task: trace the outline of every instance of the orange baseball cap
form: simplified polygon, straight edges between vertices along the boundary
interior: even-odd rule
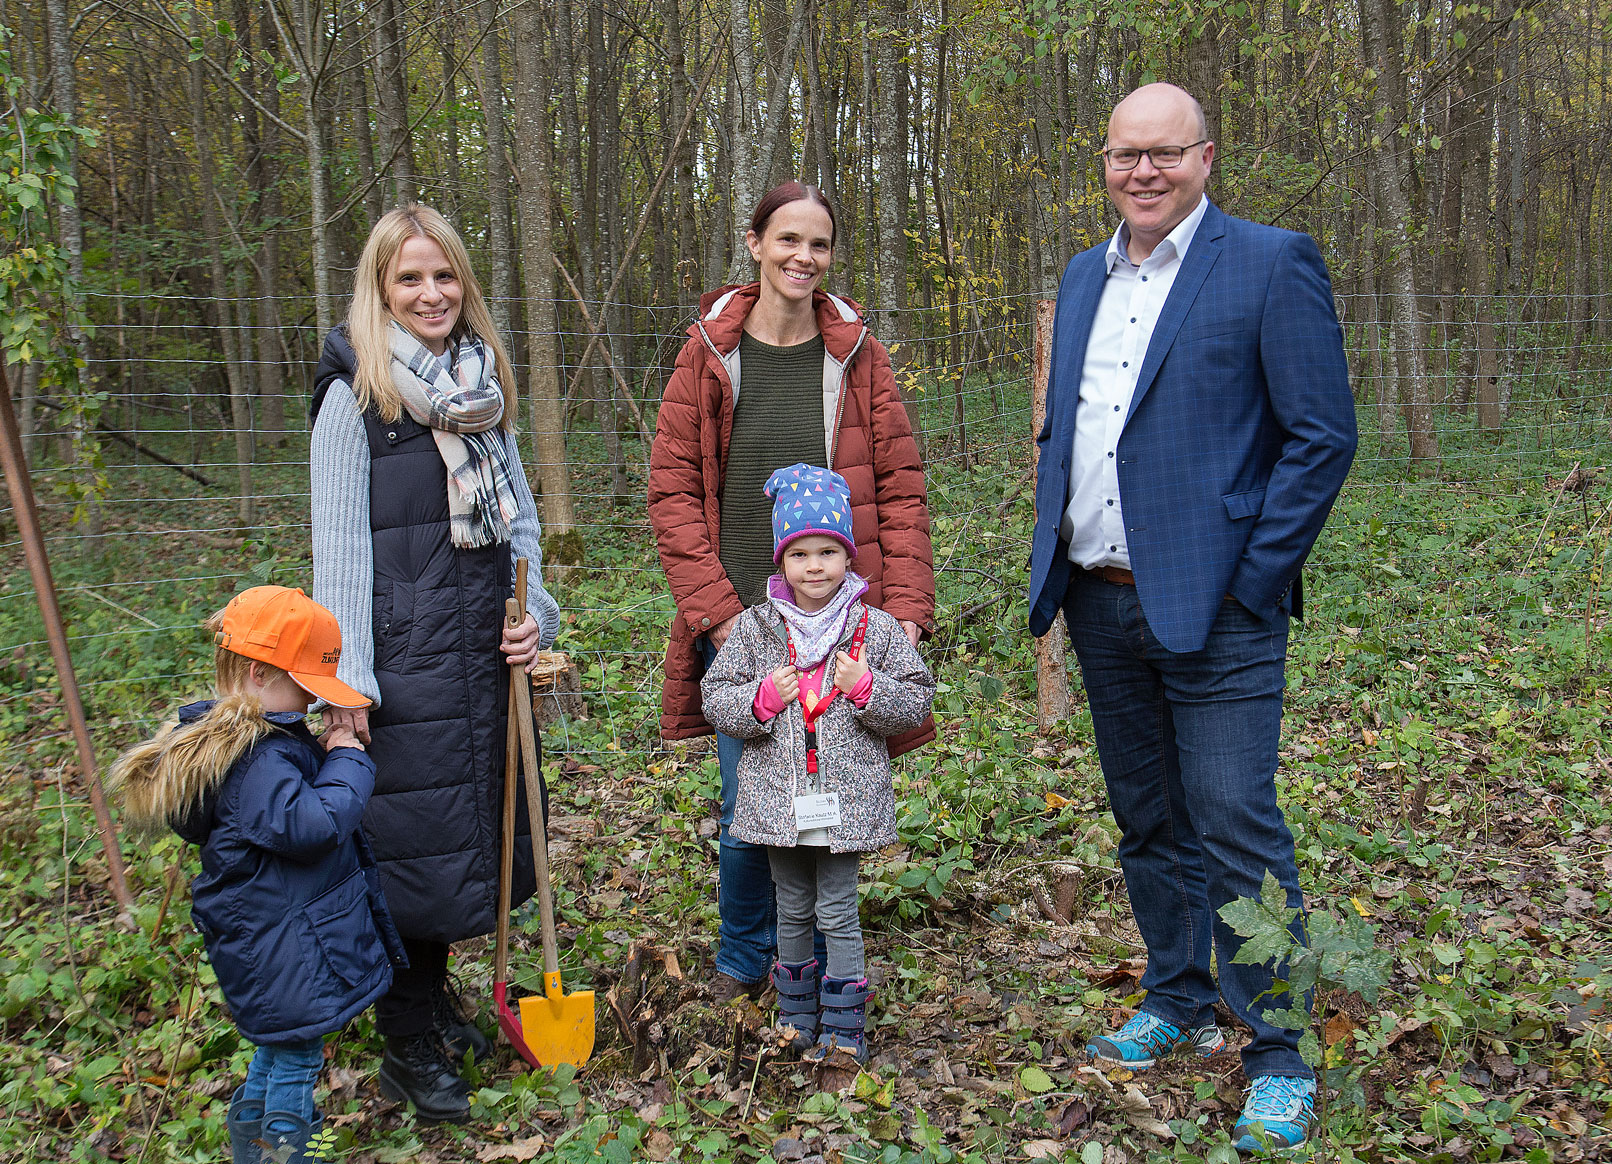
[[[333,706],[345,708],[368,707],[370,700],[335,677],[341,654],[341,633],[334,615],[299,589],[276,586],[256,586],[241,592],[225,608],[222,628],[215,637],[217,645],[236,654],[284,669],[299,686]]]

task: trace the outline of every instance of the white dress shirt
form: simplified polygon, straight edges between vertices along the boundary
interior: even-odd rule
[[[1082,367],[1070,472],[1070,496],[1060,528],[1072,564],[1085,570],[1108,565],[1130,568],[1117,470],[1116,448],[1153,330],[1208,204],[1207,196],[1138,266],[1127,255],[1129,229],[1123,222],[1109,243],[1106,255],[1107,271]]]

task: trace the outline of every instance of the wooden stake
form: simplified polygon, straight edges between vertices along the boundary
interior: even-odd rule
[[[71,730],[76,740],[80,766],[95,815],[107,864],[110,888],[121,910],[127,915],[134,905],[127,883],[116,831],[104,796],[49,565],[4,364],[0,360],[0,468],[4,471],[14,514],[57,673]]]
[[[1046,734],[1056,723],[1070,716],[1070,695],[1066,660],[1067,632],[1061,611],[1056,615],[1050,630],[1036,642],[1037,676],[1038,730]],[[1032,392],[1032,452],[1034,468],[1039,456],[1039,447],[1034,442],[1045,421],[1056,300],[1042,299],[1036,302]]]

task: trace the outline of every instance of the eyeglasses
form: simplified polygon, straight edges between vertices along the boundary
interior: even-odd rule
[[[1100,151],[1111,168],[1117,171],[1130,171],[1138,165],[1142,156],[1146,154],[1154,168],[1162,170],[1176,168],[1181,164],[1185,150],[1207,144],[1207,138],[1185,145],[1167,145],[1141,149],[1124,147],[1107,149]]]

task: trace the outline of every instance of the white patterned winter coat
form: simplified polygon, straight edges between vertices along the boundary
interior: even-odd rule
[[[935,694],[935,681],[893,616],[857,601],[850,607],[840,650],[846,650],[865,609],[869,617],[862,652],[873,678],[867,705],[859,709],[843,695],[835,699],[815,724],[822,791],[838,793],[842,823],[827,830],[832,852],[866,852],[897,840],[887,738],[913,729],[927,718]],[[761,682],[788,659],[783,619],[769,603],[760,603],[741,616],[701,682],[704,716],[718,731],[744,741],[731,836],[751,843],[793,848],[798,838],[792,797],[814,790],[807,772],[803,706],[797,698],[764,724],[756,719],[752,706]]]

